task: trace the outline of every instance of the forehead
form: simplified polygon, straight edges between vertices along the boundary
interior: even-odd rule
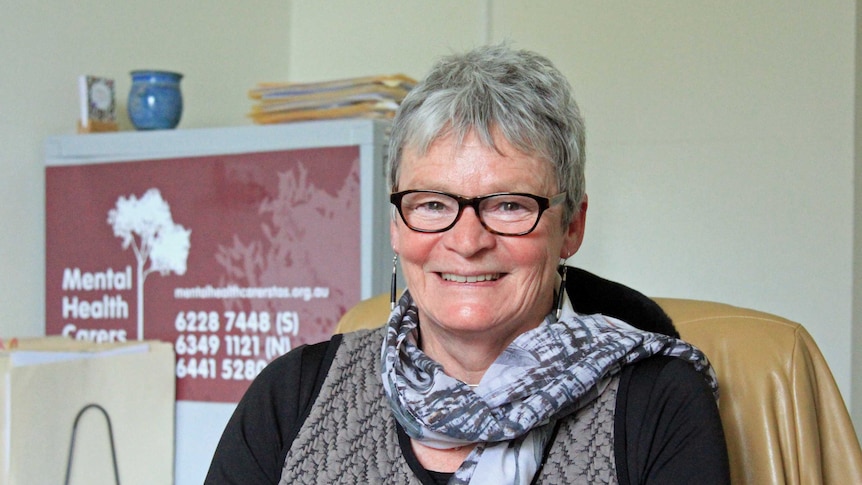
[[[398,190],[422,189],[446,191],[466,196],[474,196],[497,192],[526,192],[549,196],[556,187],[554,171],[550,163],[536,155],[521,152],[501,136],[495,136],[493,147],[471,132],[462,139],[449,135],[437,138],[423,154],[411,146],[406,147],[403,153],[398,181]]]

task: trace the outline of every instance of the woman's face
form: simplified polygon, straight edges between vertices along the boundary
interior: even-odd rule
[[[421,233],[410,230],[397,214],[391,224],[391,241],[401,263],[407,285],[417,305],[423,330],[439,330],[464,337],[495,338],[510,341],[519,334],[538,325],[552,308],[557,282],[556,271],[560,258],[569,256],[577,250],[582,240],[586,206],[585,202],[570,224],[564,228],[561,221],[563,205],[557,205],[543,212],[535,231],[523,236],[502,236],[493,234],[484,229],[472,208],[466,207],[454,227],[443,233]],[[399,191],[421,189],[442,191],[467,197],[473,197],[500,192],[520,192],[550,197],[559,192],[551,164],[538,158],[519,152],[500,136],[495,140],[499,151],[486,146],[474,135],[469,135],[460,146],[449,136],[438,139],[423,156],[405,148],[397,187]]]

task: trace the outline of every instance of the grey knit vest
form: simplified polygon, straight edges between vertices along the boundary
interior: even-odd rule
[[[336,483],[355,484],[420,484],[402,455],[397,436],[396,425],[383,392],[379,371],[380,350],[384,337],[385,328],[345,334],[322,388],[287,455],[279,485]],[[618,379],[614,379],[599,398],[567,419],[562,423],[538,482],[544,484],[617,483],[613,450],[613,425]]]

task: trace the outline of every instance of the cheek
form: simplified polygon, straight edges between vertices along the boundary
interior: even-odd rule
[[[526,269],[535,274],[536,277],[547,278],[555,273],[560,261],[560,253],[562,249],[562,235],[558,233],[538,235],[535,239],[514,241],[507,248],[507,256],[514,266]]]
[[[390,225],[390,237],[393,250],[397,253],[402,264],[420,264],[427,259],[439,235],[425,234],[416,232],[399,223],[393,222]]]
[[[514,265],[526,269],[543,274],[552,271],[548,268],[556,268],[559,258],[552,251],[553,248],[545,242],[541,244],[523,245],[517,248],[513,247],[507,252],[510,259]]]

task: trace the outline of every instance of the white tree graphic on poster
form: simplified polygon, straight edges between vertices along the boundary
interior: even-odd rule
[[[116,207],[108,211],[108,222],[112,227],[115,236],[121,238],[123,250],[132,248],[137,261],[137,330],[138,340],[143,340],[144,334],[143,326],[144,318],[144,281],[151,272],[158,272],[164,276],[172,272],[178,275],[186,274],[191,232],[173,221],[169,205],[162,197],[158,189],[151,188],[139,199],[132,195],[127,198],[121,195],[117,200]]]

